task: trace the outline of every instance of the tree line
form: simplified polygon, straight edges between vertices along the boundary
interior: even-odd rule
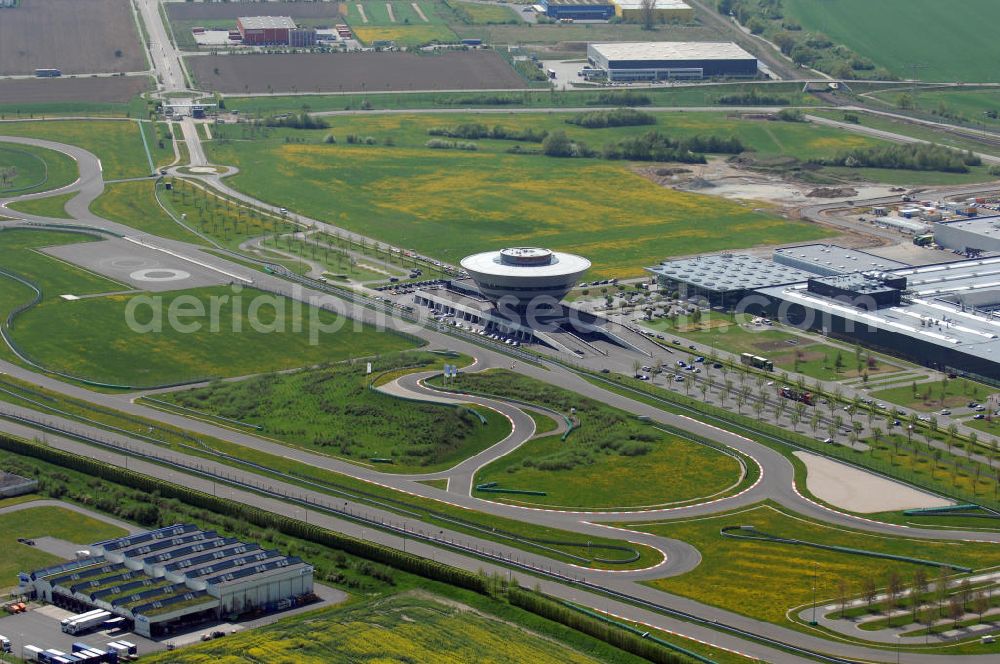
[[[866,167],[922,171],[937,171],[957,173],[968,173],[971,167],[979,166],[983,163],[980,158],[970,151],[961,152],[947,147],[935,144],[906,144],[904,145],[889,145],[866,148],[858,148],[840,153],[831,160],[820,160],[816,162],[821,164],[854,167]]]

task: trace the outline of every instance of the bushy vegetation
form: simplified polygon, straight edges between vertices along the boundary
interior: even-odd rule
[[[472,139],[487,139],[517,141],[541,143],[547,135],[547,131],[529,128],[517,129],[496,125],[490,127],[481,123],[464,123],[445,127],[433,127],[428,130],[428,134],[434,136],[443,136],[451,138]]]
[[[625,139],[615,144],[606,145],[602,153],[605,159],[622,159],[638,161],[677,161],[685,163],[706,163],[705,153],[726,154],[738,154],[746,150],[741,141],[735,137],[697,136],[681,140],[669,138],[656,131],[651,131],[641,136]]]
[[[650,95],[629,91],[621,92],[609,91],[598,94],[596,99],[588,100],[586,104],[591,105],[622,106],[626,107],[651,105],[652,101]]]
[[[721,105],[752,106],[758,105],[765,106],[771,106],[786,105],[790,104],[790,99],[784,96],[767,94],[762,94],[754,87],[745,92],[735,93],[722,96],[717,99],[717,103]]]
[[[329,127],[329,123],[322,118],[314,117],[303,111],[302,113],[296,114],[286,114],[271,116],[264,120],[264,124],[269,127],[274,127],[300,129],[323,129]]]
[[[175,404],[213,415],[261,426],[260,433],[270,437],[362,462],[374,457],[392,459],[394,468],[420,468],[459,460],[500,439],[509,432],[509,423],[499,415],[483,408],[483,414],[492,425],[484,426],[476,414],[463,407],[404,401],[369,388],[366,361],[307,369],[289,373],[261,375],[236,382],[215,382],[206,387],[166,394],[160,398]],[[396,354],[377,358],[372,361],[374,371],[379,372],[411,366],[427,366],[434,357],[424,354]]]
[[[969,151],[963,153],[940,145],[930,144],[907,144],[903,145],[891,145],[851,150],[840,154],[826,164],[853,167],[867,167],[923,171],[938,171],[954,173],[968,173],[970,167],[980,166],[982,162],[979,157]]]
[[[627,126],[656,125],[656,117],[650,114],[630,108],[621,108],[610,111],[596,111],[578,114],[566,120],[567,123],[587,128],[601,128]]]
[[[439,105],[462,106],[475,106],[479,105],[488,106],[523,105],[525,102],[523,98],[517,96],[498,94],[478,94],[480,95],[456,96],[441,96],[435,98],[434,103]]]
[[[476,143],[472,142],[456,141],[449,141],[438,139],[432,139],[426,142],[425,147],[432,149],[454,149],[468,151],[477,151],[478,147]]]

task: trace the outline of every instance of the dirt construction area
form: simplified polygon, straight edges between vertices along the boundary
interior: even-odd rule
[[[340,16],[340,0],[336,2],[325,1],[307,2],[277,2],[255,3],[250,7],[245,3],[190,3],[166,3],[168,15],[171,20],[234,19],[244,16],[286,16],[303,19],[310,18],[328,18]]]
[[[124,77],[23,79],[14,79],[0,80],[0,105],[15,107],[19,104],[29,104],[61,102],[125,103],[148,88],[150,79],[145,76]]]
[[[39,68],[57,68],[66,73],[112,73],[148,70],[148,63],[141,47],[129,0],[24,0],[17,8],[1,10],[0,19],[0,75],[30,74]]]
[[[525,83],[501,57],[492,50],[452,51],[430,55],[416,55],[411,53],[377,52],[326,54],[191,56],[186,58],[186,63],[201,89],[212,90],[233,94],[245,93],[332,92],[513,89],[525,87]]]

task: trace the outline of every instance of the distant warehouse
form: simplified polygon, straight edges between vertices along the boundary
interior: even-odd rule
[[[653,8],[654,18],[656,22],[664,23],[668,22],[675,23],[691,23],[694,19],[694,9],[683,0],[656,0]],[[644,18],[642,0],[614,0],[616,14],[624,20],[631,22],[642,22]]]
[[[237,19],[237,26],[244,44],[253,45],[287,45],[290,41],[290,33],[298,28],[291,17],[277,16],[257,16],[255,17],[241,17]]]
[[[606,71],[609,81],[619,81],[686,79],[700,79],[714,77],[755,77],[758,73],[757,59],[734,43],[728,42],[624,42],[620,43],[598,43],[588,45],[588,60],[593,67]]]
[[[559,20],[607,20],[616,15],[616,5],[610,0],[541,0],[540,6],[548,17]]]

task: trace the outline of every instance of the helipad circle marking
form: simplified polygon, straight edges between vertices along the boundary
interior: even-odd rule
[[[135,271],[130,274],[130,278],[136,281],[147,282],[161,282],[178,281],[186,279],[190,277],[190,273],[182,270],[165,268],[149,268]]]

